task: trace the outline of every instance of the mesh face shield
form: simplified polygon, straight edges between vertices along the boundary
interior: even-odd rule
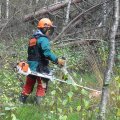
[[[50,27],[48,28],[44,28],[40,29],[43,34],[47,34],[45,33],[48,32],[50,36],[54,33],[54,27]]]
[[[50,37],[54,32],[54,27],[50,27],[48,30]]]

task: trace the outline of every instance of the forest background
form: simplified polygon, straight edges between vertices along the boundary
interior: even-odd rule
[[[119,21],[120,15],[119,4],[119,0],[0,0],[0,120],[69,120],[115,120],[120,120],[120,39],[120,25]],[[34,104],[34,99],[35,91],[31,94],[28,100],[28,103],[24,105],[20,104],[18,100],[23,82],[25,82],[25,76],[19,75],[14,71],[14,66],[15,68],[17,62],[22,60],[26,61],[27,55],[27,47],[28,41],[31,36],[36,29],[37,24],[39,20],[44,17],[48,17],[54,22],[57,27],[54,34],[51,38],[51,45],[52,49],[55,54],[60,57],[64,56],[67,62],[65,68],[69,72],[65,76],[65,72],[60,68],[55,65],[50,64],[51,69],[53,69],[54,73],[57,78],[65,80],[69,78],[71,79],[79,85],[86,86],[86,87],[102,91],[100,94],[93,90],[87,90],[83,88],[70,85],[64,83],[54,82],[49,82],[49,89],[40,107]]]

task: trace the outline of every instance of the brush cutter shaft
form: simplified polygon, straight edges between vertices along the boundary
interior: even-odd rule
[[[55,78],[50,72],[50,74],[42,73],[35,72],[30,70],[29,66],[27,70],[28,71],[24,71],[21,66],[17,65],[16,69],[17,67],[17,72],[20,74],[22,74],[26,76],[31,75],[38,76],[39,77],[46,78],[52,81],[57,81],[68,84],[82,88],[87,90],[92,91],[100,92],[101,94],[101,91],[87,87],[80,85],[79,85],[74,82],[75,83],[66,81],[59,79]]]

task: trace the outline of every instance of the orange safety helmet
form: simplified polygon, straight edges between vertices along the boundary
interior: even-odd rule
[[[40,28],[46,28],[55,27],[52,22],[49,18],[42,18],[38,23],[37,27]]]

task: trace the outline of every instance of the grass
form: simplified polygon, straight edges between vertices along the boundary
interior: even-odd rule
[[[37,119],[41,120],[45,120],[43,119],[44,117],[44,111],[40,109],[39,108],[39,107],[32,105],[29,106],[27,105],[20,107],[16,110],[16,115],[19,120],[39,120]]]

